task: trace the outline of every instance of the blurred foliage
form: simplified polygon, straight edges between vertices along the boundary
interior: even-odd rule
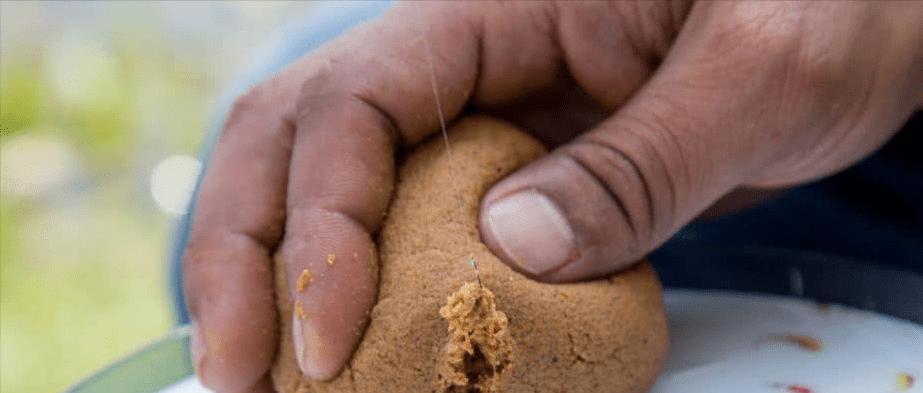
[[[79,212],[68,212],[28,203],[3,203],[0,220],[2,272],[0,304],[3,313],[1,333],[2,392],[44,392],[59,391],[90,372],[162,334],[168,329],[170,322],[161,249],[165,238],[164,221],[154,217],[140,215],[129,206],[117,190],[119,184],[111,184],[80,203]]]
[[[9,146],[24,139],[51,141],[73,152],[71,161],[50,160],[56,165],[75,165],[66,171],[50,169],[64,178],[35,190],[13,184],[0,195],[0,303],[0,346],[2,373],[0,392],[58,392],[92,371],[167,331],[170,324],[163,257],[169,218],[156,213],[144,198],[144,175],[132,167],[139,137],[132,131],[138,127],[134,106],[138,103],[127,95],[138,81],[131,76],[139,70],[123,66],[116,70],[126,76],[122,82],[100,77],[80,87],[82,96],[70,97],[55,82],[47,63],[64,59],[49,59],[51,49],[38,59],[12,53],[0,62],[0,120],[3,132],[0,143],[6,185],[17,180],[7,180],[19,172],[43,177],[47,172],[39,169],[50,162],[40,149],[15,163],[5,159],[17,153]],[[203,123],[201,114],[186,118],[188,135],[198,135]],[[94,94],[98,90],[108,90],[107,94]],[[16,148],[36,145],[19,143]],[[75,72],[96,72],[92,68]],[[204,103],[196,105],[202,111]]]
[[[151,199],[150,170],[167,156],[195,154],[221,89],[244,65],[229,61],[252,51],[299,5],[291,3],[136,3],[2,2],[0,14],[0,255],[0,392],[57,392],[167,332],[172,324],[166,273],[166,250],[174,217],[164,213]]]
[[[35,72],[35,66],[20,62],[16,63],[3,61],[2,68],[0,68],[0,86],[2,86],[2,94],[0,94],[0,131],[4,137],[16,131],[24,129],[28,126],[39,122],[40,116],[38,104],[42,98],[38,80],[39,74]]]

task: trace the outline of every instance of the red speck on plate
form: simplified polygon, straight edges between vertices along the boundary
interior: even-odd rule
[[[806,386],[798,384],[791,384],[775,383],[771,385],[777,389],[782,389],[789,393],[815,393],[812,389]]]
[[[788,392],[793,393],[813,393],[813,390],[811,388],[801,385],[793,384],[795,385],[788,385],[786,388]]]

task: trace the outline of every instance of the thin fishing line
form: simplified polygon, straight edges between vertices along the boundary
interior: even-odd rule
[[[434,70],[428,39],[426,33],[423,29],[423,22],[420,12],[418,2],[413,2],[414,6],[417,25],[424,49],[424,53],[427,64],[428,71],[437,111],[443,141],[447,157],[450,180],[452,186],[457,212],[462,213],[463,206],[460,192],[457,183],[454,161],[447,133],[446,123]],[[464,236],[467,250],[470,252],[468,263],[474,268],[479,285],[483,287],[476,260],[472,251],[472,247],[471,242],[468,236]],[[461,220],[458,225],[462,225]]]

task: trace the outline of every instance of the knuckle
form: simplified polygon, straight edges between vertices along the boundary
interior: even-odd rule
[[[385,89],[375,87],[371,82],[351,77],[349,72],[343,71],[346,64],[333,58],[321,62],[308,74],[301,86],[298,95],[296,107],[296,121],[303,121],[324,111],[345,112],[351,112],[355,114],[354,119],[371,119],[370,124],[375,124],[374,130],[385,131],[386,144],[390,145],[399,141],[402,136],[398,131],[397,121],[392,114],[375,96],[372,92]],[[354,64],[353,68],[362,69]]]
[[[268,83],[264,82],[256,85],[243,94],[239,96],[232,102],[225,126],[225,129],[234,128],[230,126],[241,122],[248,114],[265,109],[268,103],[270,95]]]
[[[653,215],[653,200],[647,176],[635,157],[618,146],[589,138],[581,138],[560,150],[607,193],[609,198],[616,206],[619,220],[624,222],[634,240],[631,244],[645,244],[650,237],[654,220]]]
[[[296,103],[299,118],[305,116],[318,105],[331,105],[331,102],[342,99],[348,91],[344,86],[343,79],[338,71],[339,67],[335,66],[336,61],[332,59],[317,62],[306,75],[298,91],[298,96]]]
[[[628,113],[624,116],[623,133],[627,142],[636,153],[638,159],[652,175],[664,179],[668,188],[661,192],[674,202],[678,185],[689,184],[693,181],[690,165],[695,163],[689,158],[693,156],[704,157],[711,147],[697,142],[696,138],[680,138],[680,134],[686,130],[708,129],[709,123],[670,96],[653,94],[649,105],[635,114]]]
[[[641,238],[653,243],[659,242],[675,223],[679,209],[679,196],[689,194],[706,181],[693,176],[705,176],[707,171],[698,166],[707,165],[699,160],[690,160],[692,156],[700,157],[704,148],[688,142],[690,138],[679,139],[678,130],[687,126],[670,117],[660,115],[655,111],[630,114],[626,110],[618,124],[613,124],[607,132],[589,134],[579,139],[577,145],[586,145],[584,154],[594,154],[598,156],[595,165],[599,173],[608,172],[622,174],[618,176],[608,176],[611,190],[633,206],[627,210],[632,216],[637,232]]]

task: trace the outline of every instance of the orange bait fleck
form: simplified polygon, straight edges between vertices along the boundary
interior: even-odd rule
[[[328,254],[327,257],[327,263],[330,267],[331,266],[334,264],[336,257],[336,255],[334,254]]]
[[[308,284],[314,280],[311,273],[308,269],[304,269],[299,276],[297,280],[297,291],[300,292],[304,291]]]
[[[771,339],[785,341],[798,346],[803,349],[813,352],[820,352],[823,348],[823,342],[818,338],[812,336],[804,335],[789,334],[779,337],[775,337]]]

